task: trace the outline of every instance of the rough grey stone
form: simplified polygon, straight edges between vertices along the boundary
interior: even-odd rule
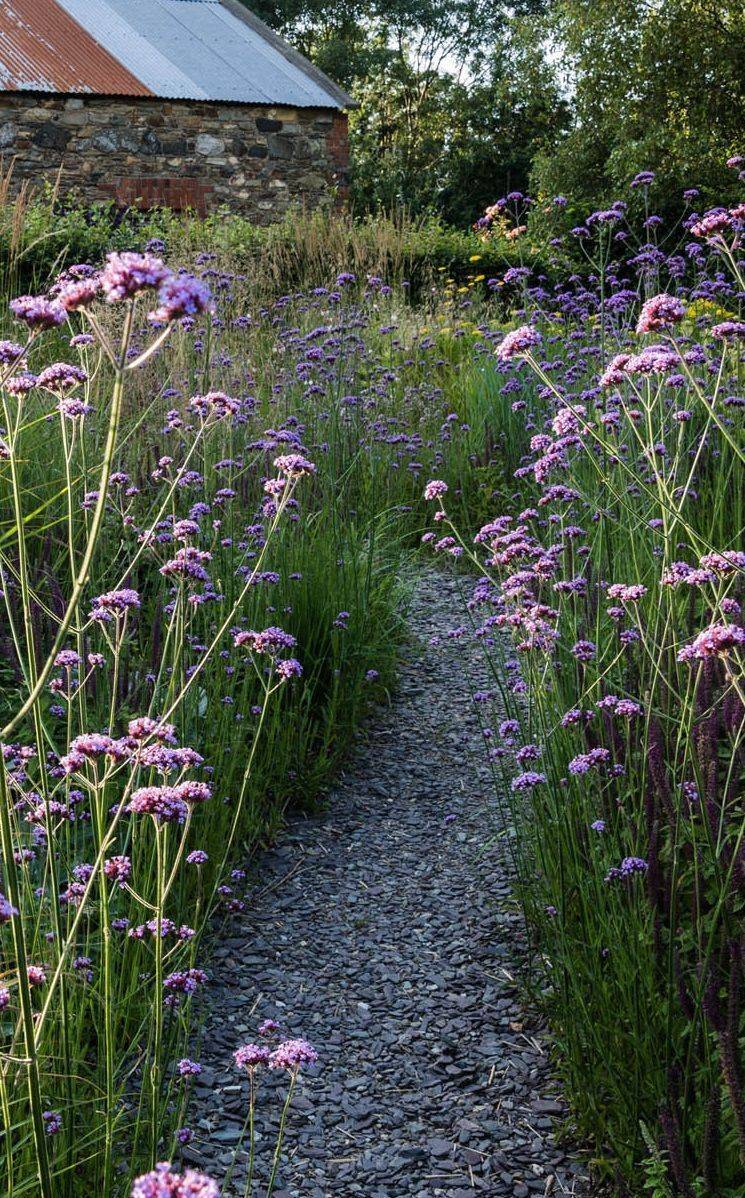
[[[214,156],[222,154],[225,150],[225,143],[223,139],[207,133],[203,133],[198,135],[195,140],[195,149],[197,153],[206,156]]]
[[[53,122],[44,122],[37,130],[34,136],[34,143],[39,146],[62,150],[66,147],[72,135],[70,131]]]

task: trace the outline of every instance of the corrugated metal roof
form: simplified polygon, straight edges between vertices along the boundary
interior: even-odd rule
[[[164,98],[303,107],[347,107],[351,102],[346,94],[234,0],[0,0],[0,86],[6,90],[48,90],[70,93],[153,95]],[[13,47],[13,65],[4,73],[3,43],[7,32]],[[54,46],[55,70],[41,69],[51,51],[45,49],[54,32],[57,40]],[[16,29],[21,25],[26,31],[22,38]],[[17,47],[23,42],[24,57]]]
[[[109,94],[136,95],[150,95],[146,85],[99,44],[66,12],[52,0],[0,0],[0,90],[93,93],[104,89]]]
[[[134,0],[126,0],[121,4],[105,0],[55,0],[110,53],[140,80],[152,94],[166,98],[208,99],[206,92],[178,66],[178,45],[161,18],[162,7],[157,0],[144,0],[143,4]]]

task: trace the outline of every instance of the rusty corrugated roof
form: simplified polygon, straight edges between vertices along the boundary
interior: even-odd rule
[[[21,90],[81,94],[152,96],[173,99],[209,100],[215,102],[341,108],[352,105],[350,97],[235,0],[0,0],[0,90]]]
[[[146,96],[152,94],[149,88],[106,49],[54,0],[0,0],[0,88],[4,90],[41,91],[57,93],[97,93]]]

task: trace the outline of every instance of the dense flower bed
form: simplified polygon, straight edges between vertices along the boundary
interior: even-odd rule
[[[643,1175],[683,1194],[730,1196],[741,1182],[742,1107],[742,511],[740,210],[701,214],[665,243],[651,214],[638,246],[618,204],[574,233],[593,267],[552,287],[521,258],[520,233],[504,275],[485,273],[476,254],[468,284],[447,283],[426,308],[412,306],[409,288],[344,270],[328,286],[272,297],[215,254],[199,255],[193,275],[166,267],[161,245],[67,270],[46,293],[13,301],[14,330],[0,346],[0,559],[3,599],[0,939],[0,1150],[8,1194],[186,1195],[230,1193],[231,1175],[211,1181],[178,1163],[192,1137],[188,1095],[203,1066],[196,1058],[194,1016],[211,983],[207,932],[245,908],[252,846],[276,827],[287,802],[313,801],[365,707],[392,680],[400,618],[402,566],[437,503],[436,548],[485,572],[468,605],[474,631],[494,662],[494,692],[476,694],[494,772],[514,797],[516,865],[580,1127],[632,1185]],[[287,1074],[287,1100],[324,1050],[264,1021],[254,1042],[234,1047],[246,1094],[246,1152],[253,1162],[253,1114],[266,1068]],[[497,214],[521,228],[523,197],[511,197]],[[507,336],[495,319],[510,302],[523,308]],[[269,1166],[270,1188],[281,1173],[281,1133]],[[503,629],[515,632],[516,653],[504,652]],[[483,525],[474,543],[458,530]]]
[[[9,1192],[122,1194],[137,1171],[174,1156],[191,1140],[188,1097],[202,1064],[194,1058],[194,1007],[210,989],[209,948],[202,934],[245,908],[250,849],[277,826],[287,802],[312,802],[340,755],[365,703],[391,682],[400,618],[400,565],[421,523],[420,478],[425,470],[475,471],[475,434],[444,393],[473,359],[488,361],[488,342],[472,322],[446,334],[444,319],[424,328],[404,289],[346,271],[330,286],[256,302],[256,285],[210,253],[198,257],[195,275],[169,269],[156,242],[145,253],[111,252],[103,268],[72,266],[45,293],[12,300],[13,337],[0,343],[0,519],[4,608],[0,698],[3,864],[0,876],[0,1104],[5,1130],[0,1154]],[[298,1042],[288,1037],[250,1065],[247,1113],[265,1065],[286,1067],[295,1086]],[[152,1177],[140,1187],[158,1193],[171,1181]],[[480,389],[473,397],[474,414],[486,408]]]
[[[745,206],[691,214],[683,227],[662,237],[656,217],[648,215],[638,244],[620,202],[574,231],[594,268],[591,276],[569,278],[551,291],[525,275],[523,324],[506,335],[498,346],[503,400],[523,421],[525,455],[514,473],[515,492],[470,541],[452,516],[446,484],[432,479],[424,492],[436,510],[437,529],[424,537],[437,551],[470,560],[483,572],[468,605],[471,627],[493,664],[494,691],[475,695],[495,775],[513,793],[517,866],[570,1088],[583,1129],[595,1142],[600,1163],[610,1152],[628,1186],[647,1181],[656,1194],[735,1196],[745,1180],[745,936],[745,632],[743,621],[745,493],[740,305],[745,297],[741,252]],[[505,200],[487,214],[486,225],[509,206]]]

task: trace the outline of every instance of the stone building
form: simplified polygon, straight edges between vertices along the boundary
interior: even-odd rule
[[[207,212],[226,206],[264,224],[279,217],[294,203],[310,207],[344,196],[348,165],[347,110],[352,103],[348,95],[262,23],[238,0],[0,0],[0,153],[5,168],[13,164],[13,180],[56,181],[86,202],[113,201],[121,205],[164,205]]]

